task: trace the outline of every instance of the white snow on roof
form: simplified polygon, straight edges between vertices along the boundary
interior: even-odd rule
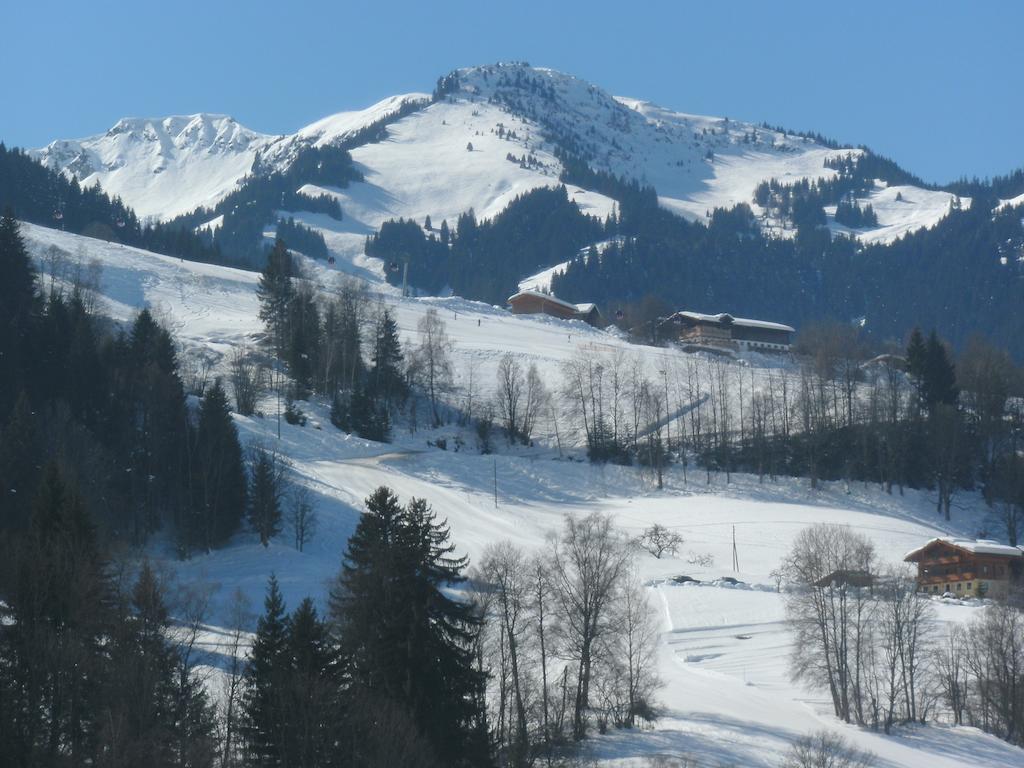
[[[596,308],[596,304],[592,303],[582,303],[574,305],[577,311],[581,314],[585,314],[591,311]]]
[[[510,303],[517,298],[527,296],[534,296],[551,302],[572,310],[578,312],[580,305],[574,304],[558,298],[552,295],[533,290],[523,290],[509,297],[508,302]]]
[[[733,325],[782,331],[789,332],[795,332],[794,328],[790,326],[778,323],[737,317],[724,313],[720,313],[712,315],[690,311],[680,311],[675,314],[697,322],[721,323],[730,317]]]
[[[1001,544],[993,540],[983,539],[976,540],[955,538],[946,536],[931,539],[923,545],[907,553],[904,558],[906,560],[922,552],[937,542],[941,542],[974,554],[1002,555],[1012,557],[1024,556],[1024,551],[1019,547]]]

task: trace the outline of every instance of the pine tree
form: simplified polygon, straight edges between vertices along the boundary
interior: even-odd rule
[[[194,495],[193,516],[188,533],[189,541],[208,550],[225,542],[238,528],[246,507],[246,481],[237,431],[232,421],[228,400],[219,378],[207,392],[201,405],[193,460]]]
[[[3,620],[0,625],[0,723],[4,726],[0,749],[4,765],[84,765],[94,755],[95,737],[102,718],[100,686],[107,658],[106,643],[110,633],[110,609],[113,592],[94,528],[76,491],[68,485],[55,463],[45,468],[33,506],[29,530],[8,553],[15,578],[4,592]]]
[[[373,367],[370,374],[370,385],[369,390],[372,397],[383,405],[388,411],[406,396],[406,385],[402,373],[403,356],[399,339],[397,325],[389,310],[385,309],[378,320],[375,333],[375,339],[372,359]]]
[[[414,499],[403,509],[391,489],[380,487],[366,500],[366,511],[349,543],[347,554],[331,596],[331,615],[339,628],[343,653],[348,660],[355,693],[368,690],[408,711],[423,738],[429,742],[441,764],[453,766],[490,764],[481,703],[482,675],[475,669],[473,644],[481,622],[471,606],[448,598],[443,589],[462,582],[466,559],[453,557],[447,525],[437,522],[425,501]]]
[[[283,356],[287,346],[289,313],[295,293],[291,278],[294,272],[292,257],[282,240],[278,239],[267,255],[267,261],[261,275],[257,289],[257,294],[260,305],[259,316],[272,335],[277,353]]]
[[[0,414],[9,414],[16,398],[24,383],[25,348],[29,338],[32,317],[37,308],[35,272],[20,232],[18,223],[9,211],[0,220],[0,317],[0,370],[4,371],[0,378]]]
[[[313,388],[314,374],[318,369],[318,364],[322,347],[320,316],[314,291],[306,285],[294,292],[288,314],[288,337],[285,355],[298,390],[297,395],[301,400]]]
[[[955,367],[944,344],[940,340],[936,332],[932,330],[927,341],[926,348],[924,374],[924,398],[930,413],[939,405],[955,406],[959,395],[956,385],[956,378]]]
[[[182,481],[187,460],[189,434],[187,425],[184,389],[177,372],[176,350],[171,335],[154,320],[145,308],[136,318],[129,337],[126,363],[130,369],[134,432],[134,443],[131,450],[133,506],[137,509],[133,537],[138,543],[159,526],[162,517],[167,517],[180,524],[184,519],[184,510],[187,505]]]
[[[22,530],[27,526],[33,493],[36,488],[42,457],[42,447],[35,423],[35,415],[26,394],[22,392],[19,396],[7,425],[0,432],[0,531],[10,531]]]
[[[274,452],[261,445],[257,445],[253,450],[252,457],[248,498],[249,506],[249,521],[255,531],[259,534],[261,543],[265,547],[269,546],[269,541],[281,531],[282,503],[284,492],[284,467],[282,459]]]
[[[339,669],[325,623],[319,617],[311,599],[306,597],[290,618],[288,625],[286,721],[284,727],[288,765],[303,766],[329,765],[335,752],[341,713],[338,705],[341,681],[337,678]]]
[[[289,624],[285,611],[285,606],[276,577],[272,574],[269,580],[263,615],[259,618],[245,674],[245,687],[242,700],[243,718],[241,733],[245,743],[245,765],[263,768],[285,765],[283,732],[285,695],[285,688],[287,684]]]
[[[164,587],[149,564],[144,563],[133,588],[124,601],[122,617],[115,630],[112,653],[113,662],[106,699],[110,708],[103,716],[104,721],[116,724],[115,728],[104,729],[101,749],[103,753],[122,756],[124,764],[152,766],[156,768],[176,766],[212,766],[215,754],[213,734],[214,714],[201,682],[176,646],[169,639],[170,615],[163,596]]]

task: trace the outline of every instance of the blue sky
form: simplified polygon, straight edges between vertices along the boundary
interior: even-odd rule
[[[61,2],[10,0],[3,12],[4,42],[0,49],[5,95],[0,101],[0,139],[11,145],[30,146],[102,132],[123,116],[153,116],[204,111],[230,114],[254,130],[284,134],[331,112],[362,107],[393,93],[430,90],[438,76],[456,67],[505,60],[523,60],[576,74],[616,94],[644,98],[675,109],[816,131],[845,142],[867,145],[928,180],[943,182],[965,175],[989,176],[1024,166],[1024,81],[1020,59],[1024,2],[954,2],[943,0],[902,0],[850,2],[606,2],[505,0],[501,3],[386,0],[371,2],[204,2]]]

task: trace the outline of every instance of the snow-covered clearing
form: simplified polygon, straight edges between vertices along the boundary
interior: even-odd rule
[[[559,455],[552,442],[482,457],[471,432],[453,425],[429,431],[396,430],[394,444],[377,444],[341,433],[330,424],[324,404],[309,403],[310,423],[303,427],[282,424],[278,443],[275,400],[262,401],[263,417],[235,418],[243,441],[260,440],[280,448],[293,465],[296,481],[312,489],[320,521],[315,539],[299,554],[284,535],[264,549],[253,534],[240,533],[226,549],[178,562],[159,541],[149,551],[185,583],[207,583],[216,590],[209,635],[210,664],[217,668],[230,594],[238,587],[258,610],[269,574],[275,571],[290,606],[309,593],[322,602],[360,512],[362,499],[381,483],[393,487],[401,498],[424,496],[450,525],[458,549],[476,562],[487,544],[507,538],[527,548],[541,547],[566,514],[608,513],[632,536],[656,521],[677,531],[686,539],[678,557],[658,560],[642,552],[638,564],[663,623],[659,657],[664,714],[652,731],[620,732],[593,739],[587,747],[603,766],[640,766],[655,754],[692,755],[704,765],[775,766],[796,737],[823,728],[840,731],[859,746],[877,753],[884,768],[951,768],[968,764],[1001,768],[1022,765],[1024,753],[976,730],[935,725],[903,729],[889,737],[841,724],[832,715],[824,693],[792,685],[785,669],[791,642],[771,574],[803,526],[822,521],[846,524],[871,537],[883,561],[897,563],[908,550],[939,534],[973,536],[983,523],[984,507],[976,497],[963,497],[950,525],[935,514],[933,498],[920,492],[888,496],[875,487],[828,484],[814,492],[800,479],[759,484],[756,477],[716,475],[707,483],[703,472],[672,467],[664,490],[657,492],[650,476],[635,468],[600,467]],[[109,314],[127,320],[138,308],[151,305],[172,328],[183,348],[209,349],[222,356],[238,344],[253,344],[262,332],[256,316],[255,273],[187,262],[28,225],[23,230],[34,255],[53,245],[103,264],[100,292]],[[552,385],[557,379],[557,365],[575,353],[622,350],[642,354],[649,370],[667,369],[677,353],[632,345],[608,333],[551,318],[514,316],[500,309],[458,299],[403,299],[391,296],[404,337],[413,333],[418,320],[430,306],[440,310],[454,343],[457,370],[477,360],[482,381],[491,381],[497,360],[507,351],[539,364]],[[983,607],[940,604],[938,617],[944,622],[966,622]],[[667,580],[682,573],[707,583],[682,587]],[[690,564],[691,555],[711,555],[714,563],[700,567]],[[752,357],[749,370],[763,374],[770,362]],[[746,584],[730,587],[715,580],[732,575]],[[740,569],[731,569],[734,528]],[[436,437],[446,437],[448,450],[427,446]],[[326,289],[331,286],[327,271],[320,272]]]

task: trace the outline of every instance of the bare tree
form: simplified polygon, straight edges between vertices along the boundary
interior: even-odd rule
[[[824,684],[829,689],[836,716],[847,722],[864,722],[863,691],[867,671],[863,656],[871,647],[871,603],[868,588],[853,585],[850,575],[871,574],[874,566],[874,547],[869,539],[847,527],[828,524],[816,524],[800,531],[784,564],[788,580],[796,587],[786,598],[787,617],[797,637],[790,663],[793,679]]]
[[[229,768],[238,762],[238,747],[236,742],[244,681],[247,630],[253,619],[250,602],[240,588],[236,588],[232,595],[229,610],[228,633],[226,642],[221,651],[226,658],[225,674],[222,678],[222,695],[220,699],[221,716],[218,720],[221,731],[221,751],[220,762],[221,768]]]
[[[518,434],[521,417],[521,411],[526,383],[521,364],[512,353],[505,353],[500,360],[497,369],[497,388],[495,396],[497,411],[508,436],[510,442],[514,441]]]
[[[801,738],[794,742],[780,768],[870,768],[876,763],[873,754],[858,750],[850,745],[841,735],[824,730]]]
[[[428,395],[432,407],[433,425],[438,427],[442,422],[438,404],[441,397],[450,390],[452,379],[452,370],[450,357],[452,343],[446,332],[446,325],[435,308],[430,308],[418,321],[419,344],[413,351],[409,369],[415,371]]]
[[[684,541],[680,534],[660,524],[656,523],[644,531],[638,540],[640,546],[658,559],[667,554],[673,555],[677,553]]]
[[[608,634],[607,651],[614,665],[624,670],[621,680],[619,699],[624,699],[626,707],[616,724],[622,727],[633,727],[638,719],[652,720],[654,716],[653,694],[660,684],[656,671],[656,653],[658,630],[655,614],[648,601],[647,594],[635,570],[630,567],[613,609],[613,625],[617,629]]]
[[[879,587],[878,635],[881,654],[881,671],[884,714],[882,721],[885,732],[889,733],[895,722],[913,722],[919,718],[923,696],[922,688],[924,677],[922,670],[929,655],[930,638],[934,625],[933,610],[930,602],[918,594],[916,580],[904,571],[887,575]]]
[[[524,443],[529,443],[537,420],[549,400],[549,394],[539,374],[536,364],[531,363],[526,375],[523,401],[518,431]]]
[[[574,698],[572,735],[577,741],[585,737],[587,712],[590,706],[590,688],[596,644],[609,628],[609,608],[628,571],[631,559],[629,549],[623,536],[615,530],[610,517],[597,513],[581,518],[566,516],[562,533],[551,541],[552,577],[564,625],[567,653],[576,666],[576,688]]]
[[[507,659],[512,703],[513,722],[507,742],[509,766],[525,766],[529,763],[530,741],[527,720],[527,687],[524,652],[522,648],[527,627],[526,615],[530,598],[529,576],[526,557],[521,550],[509,542],[501,542],[487,547],[481,560],[480,575],[491,587],[491,612],[495,613],[500,626],[499,637],[501,659]]]
[[[259,397],[265,385],[266,377],[264,368],[254,356],[244,348],[237,348],[233,351],[230,366],[230,378],[235,398],[237,412],[244,416],[251,416],[255,411]]]
[[[292,531],[295,548],[301,553],[305,546],[315,534],[318,522],[318,518],[313,501],[313,496],[308,487],[301,485],[293,485],[287,515],[288,524]]]

